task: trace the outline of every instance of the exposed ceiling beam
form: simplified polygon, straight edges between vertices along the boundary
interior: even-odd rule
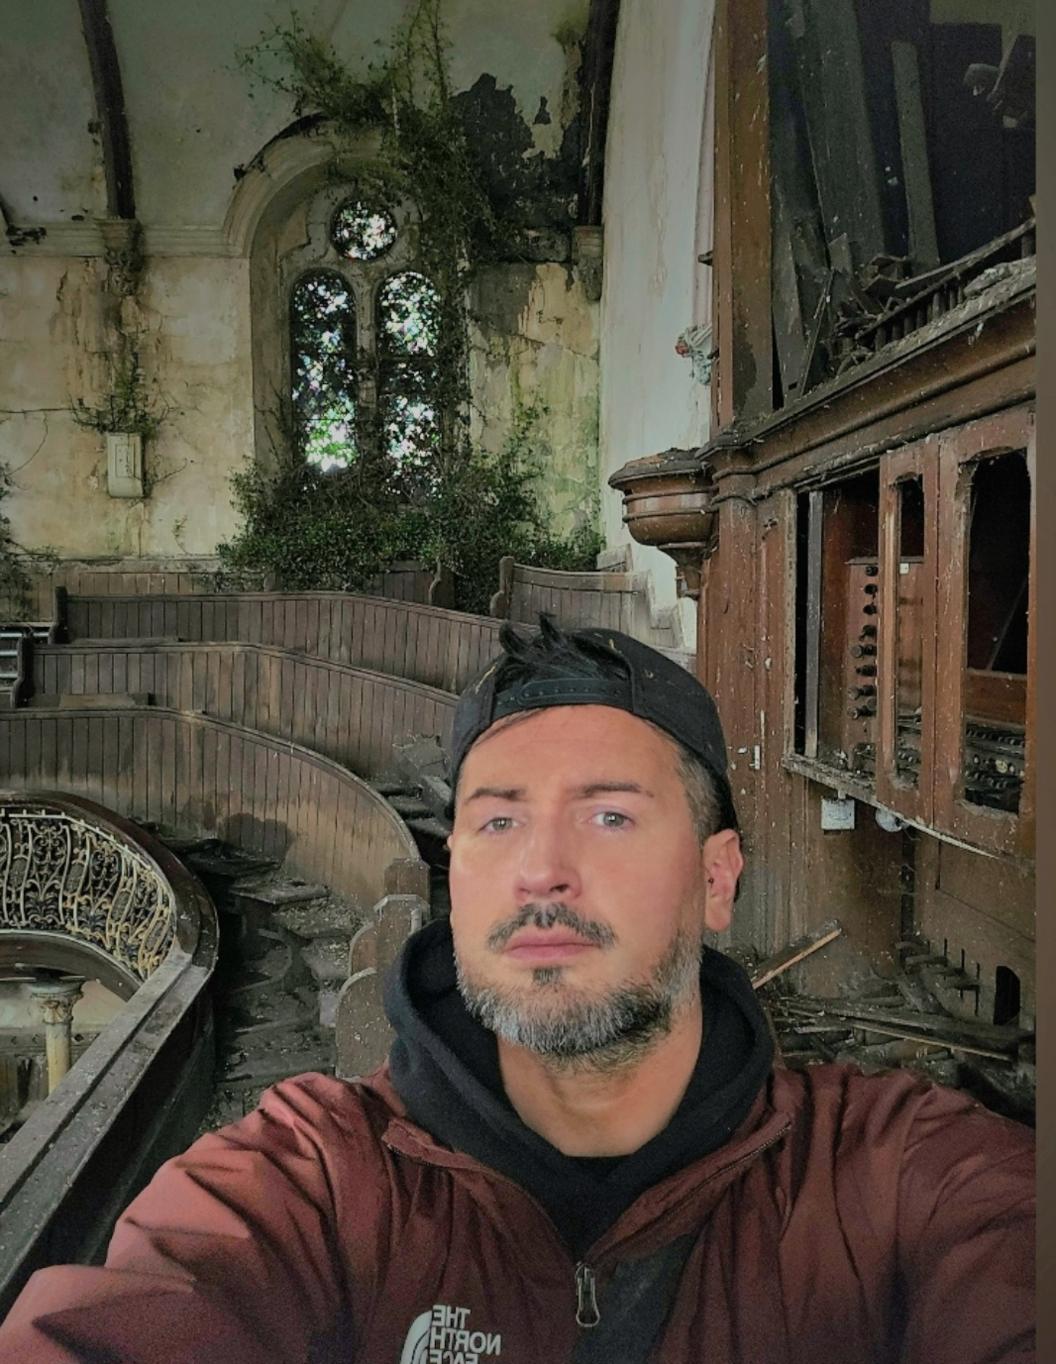
[[[577,216],[580,225],[596,226],[601,224],[606,137],[619,6],[619,0],[591,0],[581,70],[581,104],[582,134]]]
[[[79,0],[82,25],[89,57],[102,142],[108,213],[113,218],[132,219],[136,217],[129,133],[118,57],[106,0]]]

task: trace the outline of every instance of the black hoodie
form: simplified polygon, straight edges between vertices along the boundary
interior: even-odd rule
[[[669,1174],[723,1145],[745,1118],[770,1071],[773,1045],[762,1012],[745,972],[728,957],[705,947],[700,973],[706,1027],[696,1067],[681,1103],[667,1126],[634,1153],[618,1158],[584,1159],[566,1156],[522,1122],[504,1093],[494,1035],[469,1016],[457,988],[449,921],[440,917],[409,938],[385,985],[385,1008],[397,1035],[390,1054],[390,1076],[413,1121],[451,1148],[466,1153],[517,1182],[543,1205],[574,1255],[580,1256],[641,1193]]]

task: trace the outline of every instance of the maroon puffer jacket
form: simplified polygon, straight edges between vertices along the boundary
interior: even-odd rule
[[[405,1118],[384,1070],[355,1086],[312,1074],[269,1090],[258,1110],[168,1163],[120,1220],[104,1267],[56,1267],[33,1276],[0,1332],[2,1364],[114,1361],[140,1364],[566,1364],[591,1332],[577,1325],[577,1269],[540,1205],[510,1180],[438,1144]],[[602,1317],[612,1277],[686,1236],[679,1286],[652,1359],[668,1364],[705,1360],[725,1364],[1007,1364],[1032,1360],[1032,1133],[987,1112],[957,1092],[927,1086],[905,1072],[869,1079],[844,1066],[776,1072],[743,1128],[727,1145],[646,1191],[592,1248],[579,1272],[579,1311],[592,1276]]]

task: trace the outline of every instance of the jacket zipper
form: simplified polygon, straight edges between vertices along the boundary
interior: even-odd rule
[[[581,1328],[588,1329],[595,1327],[600,1323],[600,1314],[597,1303],[595,1274],[589,1266],[580,1261],[575,1268],[575,1278],[577,1301],[576,1322]]]
[[[583,1329],[592,1329],[600,1323],[600,1313],[597,1302],[596,1273],[585,1261],[575,1264],[576,1324]],[[716,1170],[697,1189],[704,1187],[728,1172],[752,1161],[783,1139],[792,1125],[790,1120],[766,1142]],[[494,1179],[513,1188],[536,1209],[558,1243],[563,1246],[551,1218],[538,1200],[510,1178],[477,1162],[481,1169]],[[444,1163],[431,1160],[425,1152],[413,1154],[394,1144],[383,1134],[382,1142],[396,1153],[430,1166],[443,1168]],[[651,1227],[646,1227],[641,1232],[626,1239],[622,1244],[624,1249],[649,1234]],[[687,1197],[695,1196],[696,1188]]]

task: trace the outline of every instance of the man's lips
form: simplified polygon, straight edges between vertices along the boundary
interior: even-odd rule
[[[572,959],[590,950],[596,950],[596,945],[585,940],[566,930],[559,929],[549,932],[528,931],[515,934],[503,951],[505,955],[515,961],[534,961],[547,962]]]

